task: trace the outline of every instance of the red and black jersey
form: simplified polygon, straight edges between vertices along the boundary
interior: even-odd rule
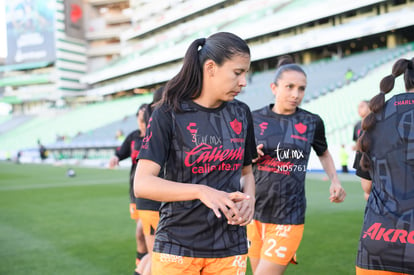
[[[143,138],[140,130],[135,130],[129,134],[123,142],[121,146],[116,150],[115,155],[118,157],[119,161],[126,159],[130,157],[132,162],[130,172],[129,182],[129,186],[130,202],[137,204],[137,209],[144,210],[151,210],[158,211],[160,206],[160,202],[144,199],[139,198],[138,200],[135,196],[133,188],[135,172],[137,164],[137,159],[142,143]]]
[[[355,142],[357,141],[359,136],[361,135],[362,127],[362,122],[361,120],[359,121],[354,125],[353,134],[353,138],[352,138]]]
[[[182,103],[183,112],[177,113],[164,106],[157,108],[152,115],[138,159],[146,159],[154,161],[164,168],[164,178],[170,180],[183,183],[202,184],[220,190],[228,192],[242,191],[240,181],[243,166],[250,165],[253,157],[257,156],[254,138],[253,124],[250,111],[247,105],[236,100],[222,104],[219,108],[211,109],[200,106],[191,101]],[[212,210],[207,207],[199,199],[190,201],[170,202],[163,203],[160,209],[160,221],[157,229],[154,250],[157,252],[183,256],[207,258],[219,258],[247,253],[246,228],[241,226],[229,225],[225,216],[217,218]]]
[[[405,93],[394,96],[386,102],[382,112],[376,116],[377,122],[375,127],[370,133],[372,140],[369,154],[372,161],[372,166],[368,178],[372,178],[372,190],[368,199],[366,207],[363,226],[358,249],[357,266],[365,269],[390,271],[410,274],[414,274],[414,93]]]
[[[281,224],[304,224],[306,201],[304,184],[311,147],[320,156],[327,150],[327,146],[323,121],[319,116],[299,108],[292,115],[282,115],[272,112],[273,104],[252,112],[253,117],[256,141],[257,145],[262,144],[264,154],[253,167],[256,183],[256,202],[254,219],[264,223]]]

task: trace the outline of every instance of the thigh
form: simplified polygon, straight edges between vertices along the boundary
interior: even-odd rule
[[[138,210],[136,208],[136,204],[134,203],[130,203],[129,207],[130,215],[131,219],[136,220],[140,219],[139,218]]]
[[[260,255],[263,243],[263,234],[262,230],[263,228],[263,224],[257,220],[253,220],[250,224],[247,225],[247,236],[249,243],[249,250],[248,254],[249,258],[260,258]]]
[[[294,257],[295,259],[295,255],[300,243],[303,235],[304,225],[284,225],[266,224],[266,229],[264,234],[263,245],[261,251],[260,258],[276,264],[285,266],[289,264]]]
[[[151,235],[154,236],[158,225],[159,219],[159,213],[158,211],[146,210],[138,210],[139,216],[141,220],[143,229],[143,232],[145,236]]]

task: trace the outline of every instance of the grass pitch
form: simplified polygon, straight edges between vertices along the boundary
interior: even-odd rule
[[[0,274],[24,275],[22,274],[79,274],[94,275],[133,274],[135,251],[134,223],[129,217],[128,175],[129,171],[125,169],[107,170],[109,169],[73,167],[77,176],[71,177],[66,176],[67,166],[60,167],[47,165],[0,163]],[[353,175],[340,175],[341,181],[348,194],[345,202],[341,204],[331,204],[328,199],[329,182],[323,179],[323,174],[308,174],[306,186],[308,204],[304,235],[302,242],[297,254],[299,265],[288,267],[286,274],[337,274],[355,274],[354,263],[365,203],[358,179]]]

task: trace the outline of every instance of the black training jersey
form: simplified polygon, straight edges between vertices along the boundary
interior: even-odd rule
[[[414,93],[405,93],[394,96],[387,101],[381,113],[377,115],[377,124],[370,134],[372,138],[372,142],[369,155],[372,161],[372,167],[369,172],[372,179],[372,190],[367,202],[357,258],[357,265],[362,268],[376,270],[384,270],[403,273],[414,274]]]
[[[358,121],[354,126],[353,133],[353,138],[352,136],[353,141],[357,141],[361,133],[362,129],[362,121]]]
[[[135,130],[129,134],[124,141],[120,147],[116,150],[115,154],[120,161],[128,158],[129,156],[131,159],[131,165],[129,181],[129,185],[130,203],[137,203],[137,208],[143,210],[154,210],[158,211],[160,206],[160,202],[144,199],[138,199],[135,197],[133,188],[135,172],[137,164],[137,157],[139,153],[141,146],[143,138],[141,134],[140,130]]]
[[[164,167],[164,179],[185,183],[202,184],[227,192],[241,191],[240,180],[243,166],[250,165],[253,157],[257,155],[254,139],[253,125],[250,111],[246,104],[235,100],[222,104],[219,108],[213,109],[204,108],[190,101],[182,103],[183,112],[177,113],[162,106],[154,111],[140,152],[139,159],[149,159]],[[246,228],[241,226],[229,225],[224,215],[219,220],[214,213],[199,200],[191,201],[169,202],[163,203],[160,209],[160,219],[156,234],[154,249],[157,252],[183,256],[207,258],[219,258],[247,253]]]
[[[256,181],[256,203],[254,219],[258,220],[264,223],[283,224],[303,224],[305,215],[306,203],[304,184],[308,162],[312,147],[318,155],[322,155],[327,149],[327,145],[323,121],[319,116],[299,108],[291,115],[280,115],[272,112],[273,104],[252,112],[253,117],[256,141],[257,145],[262,144],[264,154],[253,167]]]

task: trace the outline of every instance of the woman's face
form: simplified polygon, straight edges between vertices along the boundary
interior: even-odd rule
[[[249,70],[250,64],[250,55],[236,55],[219,66],[213,61],[209,59],[206,63],[206,69],[204,72],[204,76],[208,81],[208,96],[212,101],[216,101],[218,105],[217,107],[223,102],[231,101],[240,93],[242,88],[246,86],[246,76]]]
[[[271,86],[272,91],[276,98],[275,107],[275,111],[279,114],[291,114],[295,112],[297,107],[300,105],[302,100],[304,96],[305,90],[307,83],[306,77],[303,73],[291,70],[290,71],[286,71],[281,74],[277,82],[278,83],[272,83]]]
[[[137,120],[138,128],[141,132],[141,135],[145,135],[146,129],[146,124],[144,118],[144,110],[140,110],[138,111]]]
[[[365,118],[370,112],[369,105],[367,102],[363,101],[359,103],[358,108],[358,113],[361,118]]]

